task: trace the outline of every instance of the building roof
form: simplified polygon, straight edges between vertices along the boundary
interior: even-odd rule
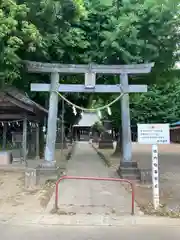
[[[75,124],[74,127],[90,127],[94,125],[95,123],[100,121],[99,117],[98,117],[97,113],[91,112],[84,112],[81,118],[78,123],[79,124]]]
[[[1,90],[0,93],[0,119],[3,120],[13,120],[20,119],[27,115],[29,119],[31,118],[36,120],[39,119],[43,118],[44,116],[48,114],[48,110],[43,107],[35,102],[29,98],[27,94],[21,91],[14,87],[10,87],[8,86]]]
[[[170,129],[179,129],[180,127],[180,121],[177,121],[177,122],[170,124]]]
[[[48,110],[43,107],[32,100],[30,99],[28,95],[24,92],[23,92],[20,90],[14,87],[10,87],[12,86],[5,88],[3,92],[4,93],[13,98],[21,102],[22,103],[23,103],[34,108],[36,108],[40,111],[45,112],[43,113],[48,113]]]
[[[179,126],[180,125],[180,121],[178,121],[176,122],[171,124],[171,126]]]

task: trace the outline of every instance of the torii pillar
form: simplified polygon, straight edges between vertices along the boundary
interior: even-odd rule
[[[51,73],[51,85],[49,103],[48,124],[47,133],[45,152],[45,160],[47,164],[45,165],[55,165],[55,149],[57,130],[57,124],[58,106],[58,95],[57,93],[59,85],[59,74],[58,72],[55,72]],[[53,148],[53,152],[52,150]]]

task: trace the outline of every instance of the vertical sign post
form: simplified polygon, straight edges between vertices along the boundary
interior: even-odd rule
[[[152,147],[152,180],[153,196],[153,204],[155,209],[158,209],[159,207],[159,176],[158,159],[158,145],[153,144]]]
[[[151,144],[152,146],[152,179],[153,199],[153,204],[155,209],[158,209],[160,200],[159,199],[159,174],[158,155],[158,144],[168,144],[170,143],[169,124],[138,124],[138,143],[143,144]]]
[[[61,122],[61,156],[63,159],[62,155],[63,156],[64,142],[64,99],[62,99],[62,107]]]

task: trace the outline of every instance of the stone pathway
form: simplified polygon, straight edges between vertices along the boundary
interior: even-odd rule
[[[81,214],[92,215],[117,216],[130,215],[131,211],[131,194],[127,192],[121,184],[117,182],[98,181],[78,180],[65,180],[59,184],[59,215],[70,215]],[[95,151],[88,142],[80,142],[76,144],[76,145],[73,157],[69,160],[67,168],[67,175],[72,176],[107,177],[117,177],[110,169],[106,167],[104,163],[99,157]],[[139,212],[138,208],[136,207],[135,211],[137,216]]]

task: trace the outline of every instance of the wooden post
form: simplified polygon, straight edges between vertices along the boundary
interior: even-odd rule
[[[3,130],[3,142],[2,149],[5,150],[6,149],[7,137],[7,123],[4,123]]]
[[[23,142],[22,144],[23,148],[23,159],[26,165],[27,165],[27,118],[25,115],[23,122]]]
[[[40,159],[39,154],[39,123],[36,123],[36,160],[39,160]]]

